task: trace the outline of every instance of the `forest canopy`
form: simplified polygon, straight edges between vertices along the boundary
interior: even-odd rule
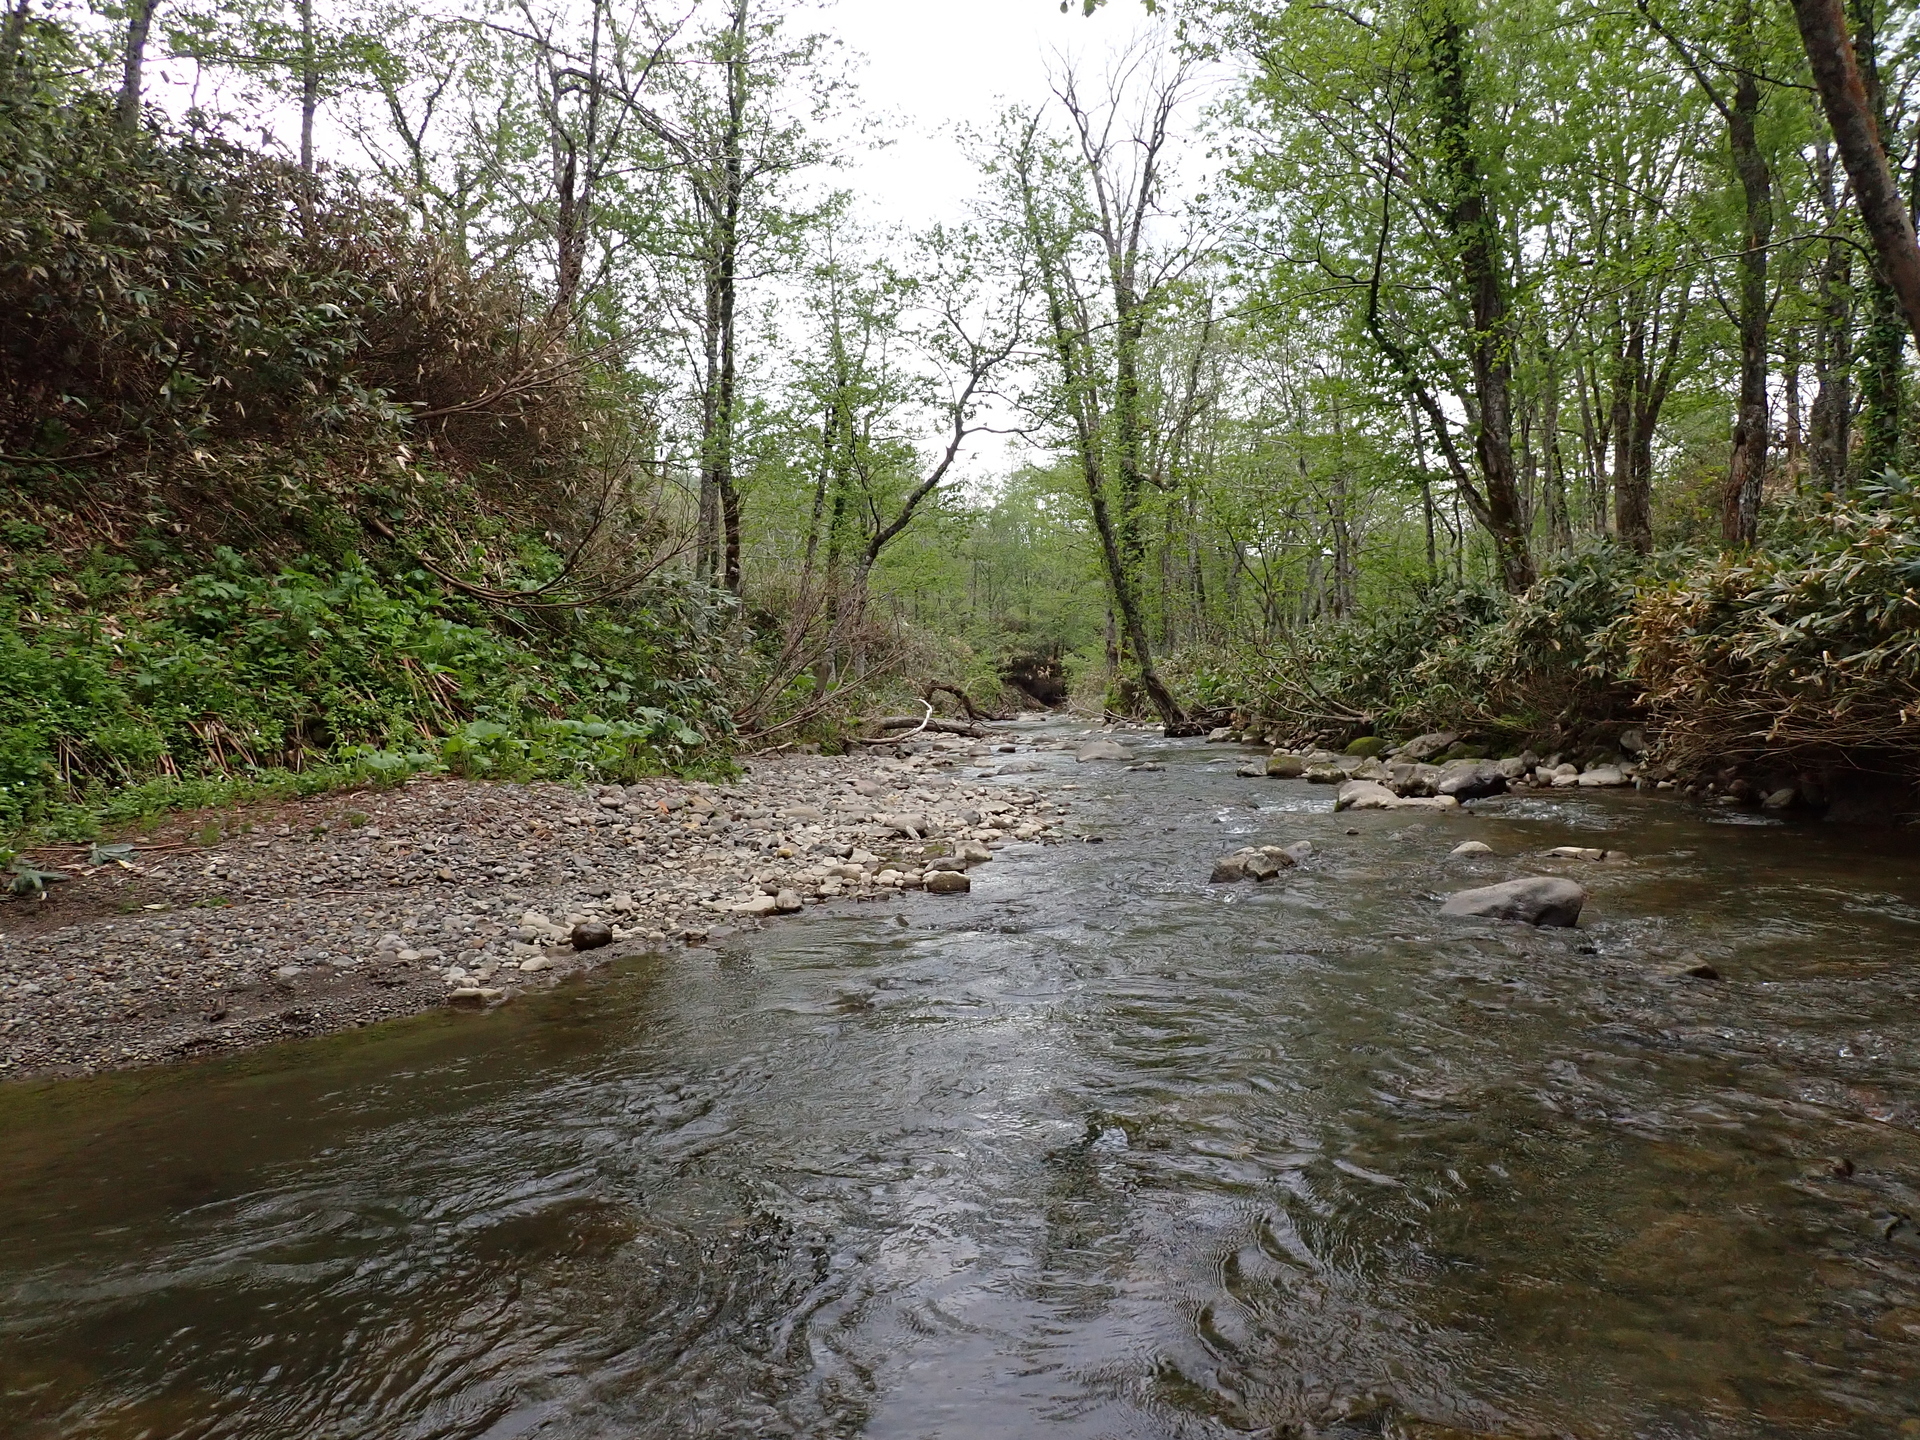
[[[198,781],[452,764],[563,773],[722,763],[740,747],[843,742],[916,695],[986,709],[1064,697],[1190,732],[1225,720],[1326,742],[1416,724],[1604,747],[1626,726],[1666,728],[1675,765],[1920,764],[1912,467],[1920,433],[1909,346],[1920,314],[1913,16],[1871,0],[1311,4],[1210,0],[1139,7],[1128,45],[1056,56],[1046,84],[964,135],[975,187],[935,223],[881,226],[859,190],[859,41],[785,0],[501,0],[426,9],[373,0],[134,0],[95,7],[11,0],[0,28],[0,453],[10,494],[0,686],[0,819],[12,827]]]

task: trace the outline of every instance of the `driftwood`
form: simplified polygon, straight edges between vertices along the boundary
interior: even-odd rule
[[[868,722],[886,731],[908,729],[910,733],[920,730],[977,738],[986,738],[988,732],[980,726],[967,722],[933,718],[925,719],[909,716],[888,716]],[[886,743],[894,743],[907,736],[882,736]]]
[[[925,688],[922,702],[930,705],[935,694],[944,693],[953,696],[963,708],[970,722],[986,720],[1003,721],[1013,718],[1007,715],[995,714],[980,711],[963,690],[954,685],[942,683],[931,683]]]

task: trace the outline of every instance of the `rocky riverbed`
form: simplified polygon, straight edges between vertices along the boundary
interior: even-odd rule
[[[885,898],[907,888],[964,895],[969,867],[988,862],[1001,846],[1057,839],[1065,806],[1011,778],[1036,766],[1000,735],[985,742],[958,737],[876,755],[761,757],[734,783],[649,782],[588,788],[422,779],[395,788],[188,816],[135,843],[132,855],[89,867],[72,851],[36,852],[35,860],[68,873],[45,900],[0,901],[0,1077],[82,1073],[152,1063],[355,1026],[447,1004],[487,1007],[636,950],[707,941],[812,905]]]

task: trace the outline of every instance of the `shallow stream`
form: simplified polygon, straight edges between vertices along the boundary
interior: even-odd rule
[[[1140,773],[1053,756],[1008,783],[1073,784],[1087,843],[1010,847],[977,871],[971,897],[830,908],[704,949],[640,959],[488,1015],[443,1014],[196,1066],[0,1089],[0,1437],[185,1437],[1061,1437],[1315,1436],[1920,1437],[1920,846],[1882,832],[1752,822],[1628,792],[1483,801],[1471,814],[1331,813],[1328,787],[1235,778],[1240,752],[1188,742],[1128,741],[1166,768]],[[1593,892],[1580,929],[1554,932],[1439,919],[1437,895],[1521,873],[1572,873]],[[1211,860],[1243,844],[1306,840],[1318,856],[1269,885],[1209,886]],[[1540,861],[1539,851],[1569,842],[1627,850],[1622,864]],[[1449,859],[1471,837],[1498,855]],[[1676,973],[1705,960],[1720,982]]]

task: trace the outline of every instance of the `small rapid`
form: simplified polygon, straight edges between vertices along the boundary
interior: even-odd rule
[[[199,1065],[0,1090],[0,1437],[990,1437],[1387,1436],[1774,1437],[1920,1436],[1920,848],[1901,835],[1705,812],[1650,794],[1587,791],[1477,802],[1468,814],[1332,813],[1329,787],[1236,777],[1239,754],[1189,741],[1128,740],[1159,771],[1081,764],[1056,751],[1008,782],[1063,789],[1080,843],[1010,846],[974,873],[972,895],[829,907],[703,948],[645,957],[486,1015],[439,1014]],[[1523,873],[1571,874],[1592,896],[1570,932],[1441,919],[1438,896]],[[1212,860],[1242,845],[1306,841],[1315,856],[1269,884],[1209,885]],[[1566,843],[1627,851],[1624,863],[1542,860]],[[1450,857],[1461,839],[1485,840],[1493,856]]]

